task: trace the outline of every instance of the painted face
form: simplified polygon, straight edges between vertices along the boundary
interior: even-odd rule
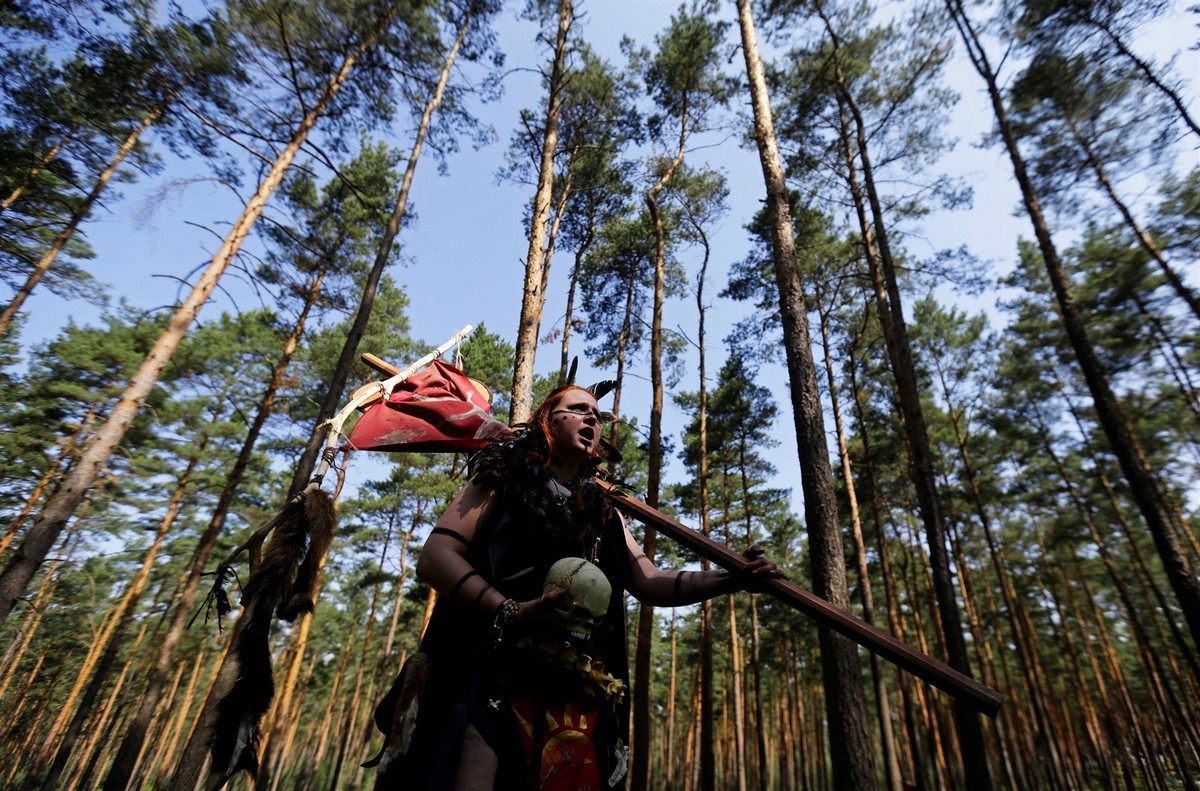
[[[550,413],[548,429],[555,455],[566,462],[581,462],[593,456],[599,444],[602,418],[595,398],[586,390],[570,390],[563,395]]]

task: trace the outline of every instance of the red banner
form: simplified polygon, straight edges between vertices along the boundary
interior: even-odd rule
[[[351,430],[348,443],[355,450],[434,452],[473,451],[486,444],[486,439],[505,431],[508,427],[490,415],[490,395],[485,386],[466,376],[460,369],[436,359],[432,364],[398,385],[390,397],[369,407]]]

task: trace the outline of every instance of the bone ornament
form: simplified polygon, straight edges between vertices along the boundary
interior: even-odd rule
[[[543,585],[543,595],[554,589],[566,590],[566,595],[561,598],[553,610],[562,618],[564,628],[573,638],[583,641],[588,640],[607,612],[612,590],[611,585],[604,574],[597,566],[583,558],[569,557],[557,561],[548,572]]]

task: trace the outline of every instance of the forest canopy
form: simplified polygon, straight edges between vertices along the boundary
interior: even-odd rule
[[[520,422],[580,356],[580,379],[617,378],[610,440],[623,455],[613,471],[648,503],[736,550],[758,542],[796,583],[1004,694],[1001,716],[989,720],[761,592],[677,608],[626,605],[634,695],[629,789],[1186,789],[1200,783],[1200,171],[1198,8],[1166,0],[931,0],[876,5],[858,0],[687,0],[679,5],[571,0],[210,0],[202,2],[0,0],[0,388],[4,401],[0,498],[0,788],[188,788],[206,769],[209,717],[259,545],[252,536],[313,479],[325,422],[377,373],[358,359],[366,351],[404,368],[466,324],[478,326],[447,358],[491,388],[497,417]],[[314,571],[316,610],[271,622],[274,692],[263,697],[253,764],[235,766],[230,788],[373,788],[365,762],[383,742],[372,712],[420,638],[436,594],[412,572],[423,542],[467,474],[465,453],[339,453],[322,487],[338,505],[337,529]],[[639,524],[630,527],[661,568],[707,568],[709,563]],[[229,599],[205,598],[219,576]]]

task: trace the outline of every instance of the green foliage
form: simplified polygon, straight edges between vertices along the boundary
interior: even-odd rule
[[[655,38],[656,48],[653,53],[646,49],[637,49],[627,39],[623,46],[630,55],[633,67],[642,73],[648,93],[658,111],[647,119],[647,127],[652,137],[662,139],[669,134],[668,129],[686,115],[689,133],[705,130],[712,113],[726,104],[732,95],[736,82],[721,72],[722,48],[730,24],[712,18],[719,5],[711,0],[696,0],[690,8],[684,5],[673,15],[667,29]]]
[[[497,419],[507,423],[510,407],[509,403],[514,353],[513,345],[498,335],[487,330],[482,321],[462,345],[459,352],[463,371],[470,376],[483,382],[491,389],[493,395],[492,410]]]

